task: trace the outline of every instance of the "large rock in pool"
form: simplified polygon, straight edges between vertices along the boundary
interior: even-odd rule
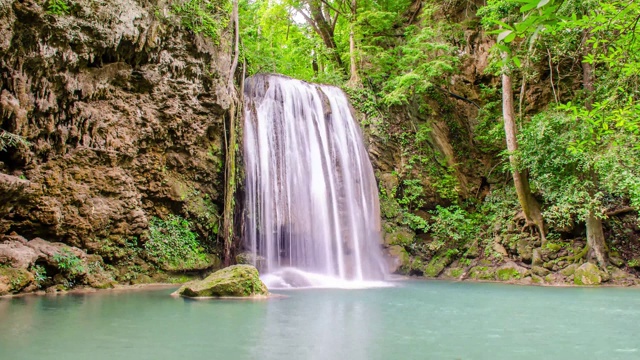
[[[260,280],[258,271],[254,266],[248,265],[234,265],[215,272],[204,279],[200,281],[191,282],[182,286],[175,294],[187,297],[256,297],[268,295],[268,290],[265,284]]]

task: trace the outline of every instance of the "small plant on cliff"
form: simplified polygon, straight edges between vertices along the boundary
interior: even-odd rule
[[[231,11],[228,8],[231,2],[224,0],[219,1],[217,0],[210,1],[206,0],[189,0],[178,4],[174,4],[172,8],[173,12],[181,18],[182,25],[195,33],[202,33],[210,38],[218,44],[221,30],[228,24],[228,15]]]
[[[14,147],[23,146],[27,147],[30,146],[30,143],[20,136],[0,129],[0,151],[5,151],[9,148]]]
[[[47,8],[47,12],[54,15],[61,15],[68,14],[69,12],[69,7],[66,1],[67,0],[48,0],[46,8]]]
[[[42,283],[43,283],[47,280],[46,269],[41,265],[34,265],[31,269],[34,275],[34,280],[38,287],[41,287]]]
[[[76,276],[84,272],[85,270],[82,264],[82,260],[77,256],[67,249],[63,249],[61,252],[54,254],[53,259],[57,265],[58,269],[72,276]]]
[[[144,245],[145,250],[149,256],[155,258],[158,263],[165,264],[174,267],[190,266],[202,262],[206,261],[206,254],[197,239],[197,235],[191,231],[191,225],[189,221],[177,215],[169,215],[166,219],[154,218],[150,221],[149,228],[149,239]]]

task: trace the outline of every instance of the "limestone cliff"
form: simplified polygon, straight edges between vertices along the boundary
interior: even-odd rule
[[[27,239],[6,238],[0,245],[17,244],[36,238],[67,244],[87,253],[118,280],[125,281],[137,277],[124,268],[135,264],[149,274],[153,273],[149,259],[134,249],[144,242],[150,218],[174,213],[190,219],[199,236],[201,244],[210,253],[217,251],[216,233],[222,207],[224,148],[224,119],[232,101],[227,85],[231,63],[231,38],[222,15],[219,35],[216,39],[185,29],[171,2],[160,0],[76,0],[69,2],[67,11],[51,11],[51,3],[38,0],[0,0],[0,103],[3,131],[22,137],[30,144],[17,144],[0,153],[0,234],[18,234]],[[7,262],[0,249],[0,265]]]

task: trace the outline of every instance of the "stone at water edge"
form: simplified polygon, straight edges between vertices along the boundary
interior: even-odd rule
[[[601,284],[603,280],[601,272],[596,265],[587,262],[585,263],[575,270],[574,277],[574,285],[597,285]]]
[[[269,295],[266,285],[260,280],[258,271],[254,266],[248,265],[233,265],[215,272],[204,279],[199,281],[195,281],[184,285],[173,294],[188,297],[259,297]]]

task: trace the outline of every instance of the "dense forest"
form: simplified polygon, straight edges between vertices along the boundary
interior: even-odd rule
[[[244,78],[259,73],[277,73],[301,80],[338,86],[348,95],[364,133],[379,187],[384,243],[392,272],[419,276],[555,284],[638,284],[640,253],[640,3],[633,0],[446,0],[199,0],[142,2],[129,10],[127,1],[116,1],[112,11],[84,0],[3,1],[1,34],[10,34],[0,48],[2,79],[0,151],[3,203],[0,226],[11,250],[39,238],[74,247],[54,256],[40,244],[32,261],[6,264],[24,268],[22,273],[9,273],[8,265],[1,269],[11,284],[5,292],[25,291],[44,284],[107,286],[113,282],[178,281],[183,273],[241,261],[242,238],[238,205],[242,203],[242,91]]]
[[[396,151],[391,169],[378,166],[382,206],[388,245],[399,245],[409,258],[403,264],[405,272],[436,276],[454,260],[465,265],[480,255],[493,260],[514,255],[531,264],[533,247],[536,253],[566,250],[546,266],[549,270],[590,259],[605,271],[609,265],[637,267],[638,227],[636,218],[640,197],[638,76],[640,72],[639,20],[640,4],[633,1],[490,0],[485,3],[469,1],[343,1],[305,0],[288,2],[254,1],[240,2],[241,36],[248,73],[269,72],[341,86],[350,96],[372,141],[387,152]]]

